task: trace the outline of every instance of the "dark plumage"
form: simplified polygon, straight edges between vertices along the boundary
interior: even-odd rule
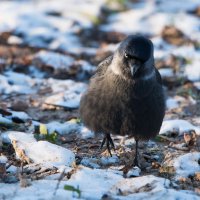
[[[88,89],[81,99],[80,108],[80,115],[85,125],[90,129],[97,133],[104,133],[105,137],[103,141],[103,145],[107,140],[107,147],[110,153],[110,143],[114,148],[110,134],[133,136],[136,140],[136,156],[134,161],[134,165],[138,165],[137,160],[137,148],[138,140],[143,139],[149,139],[156,136],[159,132],[164,117],[165,109],[165,101],[162,86],[162,82],[160,74],[154,65],[153,46],[152,42],[144,37],[139,35],[131,35],[126,38],[120,45],[113,55],[107,58],[99,64],[95,74],[91,80]]]

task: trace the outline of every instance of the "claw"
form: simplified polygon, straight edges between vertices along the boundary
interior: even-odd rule
[[[108,139],[113,149],[115,150],[115,146],[113,141],[110,135],[109,133],[107,136],[107,141]]]
[[[112,157],[111,149],[112,147],[115,151],[115,146],[113,141],[110,135],[111,134],[105,134],[104,138],[101,144],[101,147],[100,148],[102,149],[106,141],[106,147],[111,157]]]

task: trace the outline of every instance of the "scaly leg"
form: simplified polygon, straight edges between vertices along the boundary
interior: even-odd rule
[[[101,148],[100,146],[101,150],[106,142],[106,147],[111,157],[112,157],[111,148],[113,148],[115,150],[114,142],[113,141],[110,135],[111,134],[105,134],[103,140],[101,144]]]
[[[138,162],[138,139],[135,139],[135,143],[136,141],[135,146],[135,157],[133,162],[133,166],[135,166],[139,167]]]

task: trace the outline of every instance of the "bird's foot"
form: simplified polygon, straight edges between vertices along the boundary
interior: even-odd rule
[[[139,167],[138,159],[137,155],[136,155],[133,162],[133,167]]]
[[[106,134],[104,137],[103,141],[102,141],[100,149],[102,149],[105,143],[106,143],[106,147],[111,157],[112,157],[111,149],[112,147],[115,151],[115,146],[113,141],[110,135],[111,134]]]

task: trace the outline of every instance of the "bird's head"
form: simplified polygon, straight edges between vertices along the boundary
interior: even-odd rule
[[[154,62],[153,57],[153,46],[152,42],[148,39],[140,35],[131,35],[126,38],[126,39],[122,41],[119,47],[114,54],[113,59],[111,66],[112,71],[116,74],[120,76],[121,75],[127,78],[136,79],[149,73],[153,70],[153,66]]]

